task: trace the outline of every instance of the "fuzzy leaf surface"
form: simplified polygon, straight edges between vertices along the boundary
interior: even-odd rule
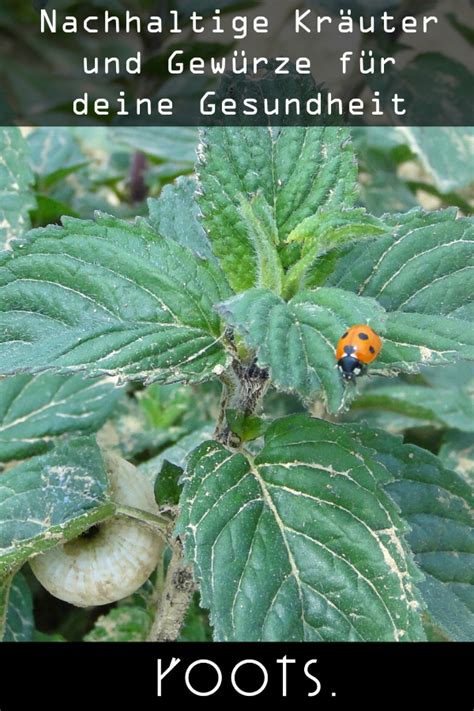
[[[28,460],[0,475],[0,575],[21,564],[34,554],[44,551],[65,540],[76,537],[95,523],[109,517],[115,509],[109,498],[108,479],[99,449],[92,437],[83,437],[61,444],[52,451]]]
[[[445,466],[455,471],[472,487],[474,486],[474,433],[459,432],[454,430],[447,433],[443,440],[443,444],[439,452],[439,456]]]
[[[356,167],[348,130],[335,127],[288,127],[282,128],[252,127],[214,127],[202,133],[199,151],[198,173],[202,194],[199,199],[203,223],[224,270],[234,291],[242,291],[257,285],[258,264],[245,219],[239,207],[241,197],[248,199],[258,191],[271,207],[280,242],[284,241],[295,227],[319,208],[344,205],[350,206],[353,202],[356,177]]]
[[[33,638],[34,623],[33,614],[33,604],[32,595],[30,589],[23,573],[19,572],[11,580],[4,578],[0,583],[0,587],[4,587],[6,606],[5,626],[2,640],[0,629],[0,640],[6,642],[30,642]],[[2,604],[0,601],[0,621],[2,618]],[[3,595],[0,591],[0,599]]]
[[[391,233],[364,245],[363,251],[354,245],[339,262],[327,283],[347,289],[360,295],[375,297],[388,312],[398,310],[428,314],[458,316],[457,311],[462,309],[462,316],[466,319],[466,305],[472,303],[474,291],[474,221],[469,218],[456,219],[457,210],[452,208],[429,213],[416,209],[404,214],[384,216],[384,220],[392,223]]]
[[[401,440],[385,433],[367,428],[356,428],[354,432],[364,445],[374,447],[377,452],[376,458],[387,467],[396,480],[385,487],[401,508],[401,515],[412,527],[407,539],[415,555],[415,559],[426,578],[418,585],[434,622],[452,639],[458,641],[474,640],[474,499],[472,488],[455,473],[445,468],[437,457],[429,452],[413,445],[403,445]]]
[[[215,259],[211,246],[205,231],[199,220],[199,209],[195,197],[197,187],[196,182],[193,178],[181,176],[175,183],[167,185],[163,189],[159,198],[150,198],[148,202],[149,214],[147,220],[157,232],[168,239],[172,239],[190,249],[198,255],[207,259]]]
[[[113,381],[107,378],[93,379],[85,379],[81,374],[69,376],[60,376],[48,373],[43,373],[34,376],[18,375],[0,381],[0,460],[5,462],[22,459],[45,451],[53,447],[57,438],[68,433],[88,434],[98,430],[109,416],[118,400],[123,394],[123,389],[116,387]]]
[[[210,609],[215,640],[262,641],[371,640],[424,639],[415,582],[418,575],[403,539],[405,527],[382,485],[391,479],[386,469],[375,462],[374,452],[354,440],[345,428],[299,414],[275,421],[267,430],[264,448],[254,460],[249,454],[231,452],[218,442],[205,442],[190,456],[181,501],[182,510],[178,531],[186,534],[186,551],[201,587],[202,604]]]
[[[225,359],[220,340],[220,319],[212,307],[230,292],[225,280],[218,268],[202,261],[184,247],[171,240],[164,240],[142,221],[133,224],[100,214],[94,222],[65,218],[63,227],[49,227],[31,232],[25,242],[15,243],[13,252],[0,254],[0,373],[11,374],[24,371],[38,372],[47,368],[62,372],[86,371],[93,376],[108,374],[122,380],[133,379],[147,382],[157,380],[200,380],[210,376],[214,367]]]
[[[19,129],[15,127],[0,127],[0,250],[9,248],[11,240],[17,238],[30,227],[28,211],[33,208],[35,203],[31,188],[34,178],[29,166],[28,149]]]

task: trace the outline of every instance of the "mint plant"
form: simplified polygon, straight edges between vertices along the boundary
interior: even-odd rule
[[[27,639],[33,635],[28,560],[62,546],[99,545],[104,523],[130,521],[153,530],[156,545],[170,549],[148,581],[93,625],[101,607],[81,637],[90,640],[167,640],[180,638],[201,640],[209,634],[201,607],[208,610],[213,639],[263,641],[472,639],[474,632],[472,589],[472,491],[467,460],[472,463],[472,396],[456,394],[455,373],[468,373],[473,356],[472,268],[474,237],[472,219],[453,208],[372,214],[358,202],[357,161],[349,129],[333,127],[214,127],[201,132],[195,174],[171,182],[149,201],[147,214],[133,220],[97,212],[93,220],[64,217],[61,223],[28,230],[28,213],[35,214],[34,178],[26,144],[16,129],[1,129],[0,203],[3,250],[0,254],[0,457],[0,618],[4,640]],[[357,384],[344,382],[336,367],[335,348],[345,329],[367,323],[383,340],[382,352]],[[116,495],[110,468],[127,458],[127,470],[154,487],[157,509],[126,504]],[[444,430],[444,443],[438,455],[398,437],[416,423]],[[85,170],[77,154],[66,172]]]

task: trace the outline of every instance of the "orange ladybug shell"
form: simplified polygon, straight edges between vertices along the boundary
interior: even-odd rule
[[[382,347],[382,342],[379,336],[368,326],[363,324],[351,326],[342,336],[339,340],[336,351],[336,360],[338,361],[346,355],[347,351],[344,350],[345,346],[353,346],[352,355],[362,363],[366,365],[370,364],[378,355]]]

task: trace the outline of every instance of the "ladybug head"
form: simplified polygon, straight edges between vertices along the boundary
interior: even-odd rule
[[[351,355],[347,355],[338,360],[338,368],[342,375],[345,380],[353,380],[357,377],[363,375],[366,371],[366,366],[362,363],[355,357]]]

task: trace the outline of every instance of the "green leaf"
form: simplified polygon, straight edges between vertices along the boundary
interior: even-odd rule
[[[387,156],[378,151],[367,148],[361,155],[364,159],[362,170],[360,194],[360,202],[373,214],[383,216],[387,211],[396,213],[412,209],[420,206],[415,195],[405,181],[398,176],[398,163]]]
[[[179,636],[178,641],[191,642],[212,642],[212,635],[207,612],[200,607],[199,602],[199,596],[197,592],[194,596],[185,618],[184,624]]]
[[[60,376],[44,373],[34,376],[20,375],[0,381],[0,460],[5,462],[22,459],[45,451],[53,447],[57,438],[67,433],[92,433],[101,427],[124,392],[107,378],[88,380],[79,375],[69,376]]]
[[[304,246],[302,253],[304,257],[308,252],[316,251],[316,253],[325,251],[334,246],[340,245],[366,237],[373,237],[386,233],[388,228],[383,220],[367,213],[364,208],[318,210],[317,213],[303,220],[288,236],[287,242],[302,242]]]
[[[466,187],[474,181],[473,169],[474,153],[474,128],[470,126],[459,126],[427,127],[408,126],[397,128],[413,152],[419,159],[423,167],[432,178],[437,188],[444,193]]]
[[[163,449],[160,454],[150,459],[142,464],[138,467],[141,473],[145,475],[150,481],[157,482],[163,467],[166,462],[175,466],[181,469],[184,468],[186,459],[191,451],[204,441],[212,437],[214,426],[209,424],[183,436],[174,444]]]
[[[367,390],[352,403],[352,409],[361,410],[383,410],[395,413],[436,426],[449,427],[457,427],[470,431],[474,428],[474,411],[472,401],[463,392],[453,392],[449,390],[434,390],[428,387],[405,384],[398,385],[390,384],[385,385]]]
[[[9,583],[8,602],[5,629],[2,641],[7,642],[27,642],[32,641],[34,625],[33,612],[33,602],[30,589],[24,575],[20,572],[15,575]],[[2,617],[0,604],[0,618]]]
[[[216,267],[197,258],[188,250],[175,242],[162,239],[142,221],[132,224],[100,214],[95,222],[65,218],[63,227],[53,227],[32,231],[25,242],[14,245],[14,251],[0,256],[0,372],[11,374],[23,371],[33,372],[52,367],[58,372],[86,371],[93,376],[107,374],[116,376],[121,380],[133,379],[147,382],[173,380],[197,381],[210,377],[215,366],[226,360],[220,341],[220,319],[211,307],[229,294],[225,280]]]
[[[403,428],[424,424],[441,427],[451,427],[470,432],[474,431],[474,411],[473,388],[474,380],[473,365],[469,363],[458,363],[453,366],[447,366],[437,369],[428,369],[423,373],[426,384],[415,384],[398,379],[367,387],[352,403],[351,408],[364,417],[366,413],[371,413],[374,418],[380,411],[384,411],[401,415],[400,421]],[[439,373],[438,382],[431,383],[430,374]],[[456,380],[458,372],[463,376],[464,385]],[[471,389],[468,385],[471,380]]]
[[[52,642],[54,643],[61,642],[65,642],[67,641],[61,634],[57,633],[50,634],[42,632],[38,630],[34,630],[33,635],[33,642],[44,643],[48,643]]]
[[[149,392],[149,388],[142,392],[131,394],[119,402],[112,415],[99,433],[98,437],[100,445],[107,449],[113,450],[127,460],[141,459],[145,456],[152,456],[169,444],[174,442],[187,431],[182,422],[185,405],[189,407],[191,398],[189,391],[185,393],[182,389],[172,385],[166,386],[155,386],[150,387],[162,389],[166,392],[161,392],[160,402]]]
[[[155,482],[154,491],[156,502],[160,505],[178,505],[181,491],[181,487],[179,485],[179,481],[183,473],[183,469],[165,459],[160,472]]]
[[[386,466],[396,480],[385,487],[401,508],[401,514],[412,527],[408,539],[418,564],[425,575],[425,580],[418,585],[431,615],[435,622],[450,638],[458,641],[474,639],[474,547],[473,510],[474,499],[472,489],[458,475],[444,468],[436,456],[413,445],[403,445],[401,440],[380,431],[374,431],[367,428],[354,428],[354,432],[363,444],[377,450],[377,459]]]
[[[466,390],[466,393],[472,397],[474,394],[474,365],[469,362],[460,362],[452,366],[448,366],[436,368],[427,368],[422,374],[423,379],[433,388]]]
[[[354,245],[338,263],[327,283],[333,286],[340,286],[361,295],[374,297],[389,311],[398,310],[428,314],[450,315],[471,301],[474,290],[474,222],[466,218],[456,219],[456,208],[429,213],[417,209],[402,215],[385,215],[383,219],[392,224],[393,234],[381,237],[365,245],[363,250]]]
[[[283,274],[283,270],[277,250],[278,240],[278,233],[272,210],[262,195],[258,194],[250,200],[240,197],[239,211],[245,223],[255,256],[256,272],[256,286],[269,289],[278,294],[281,293]]]
[[[395,127],[371,126],[353,128],[353,138],[360,165],[360,193],[359,200],[372,214],[379,215],[386,213],[398,213],[420,206],[411,187],[399,174],[399,164],[413,157],[408,148],[404,145],[405,140]]]
[[[39,127],[29,134],[28,141],[30,152],[30,163],[34,173],[40,177],[43,185],[50,186],[62,180],[68,175],[87,165],[88,160],[80,148],[72,131],[67,127]]]
[[[451,362],[459,358],[472,359],[474,339],[470,325],[464,319],[470,318],[471,293],[470,282],[472,278],[474,247],[474,233],[472,221],[467,219],[456,220],[456,210],[447,210],[429,214],[418,209],[402,215],[385,215],[383,220],[393,225],[393,235],[382,236],[365,245],[363,250],[354,247],[346,249],[343,257],[328,266],[334,270],[324,283],[334,286],[340,286],[357,294],[376,298],[382,306],[393,313],[388,313],[382,351],[373,368],[395,368],[408,372],[417,372],[420,364],[437,364]],[[328,271],[327,260],[323,267]]]
[[[424,622],[424,626],[426,637],[428,642],[447,642],[451,641],[449,637],[438,627],[430,616],[425,612],[423,618]]]
[[[392,368],[410,373],[419,372],[420,365],[437,365],[455,361],[460,357],[471,361],[474,357],[474,333],[471,325],[464,321],[450,317],[398,312],[388,313],[386,319],[386,327],[381,354],[371,367],[375,369],[379,368],[383,369]]]
[[[351,296],[341,289],[320,288],[313,291],[305,291],[298,294],[287,303],[271,292],[263,289],[253,289],[233,297],[217,307],[225,320],[241,334],[248,346],[256,351],[260,367],[269,367],[272,383],[280,390],[298,393],[306,401],[312,401],[321,391],[331,412],[336,412],[341,406],[344,393],[344,385],[335,360],[335,348],[340,337],[349,326],[356,323],[368,323],[378,332],[383,331],[384,313],[375,300]]]
[[[265,127],[213,127],[202,133],[202,142],[198,152],[199,160],[198,171],[202,194],[198,201],[203,215],[202,220],[216,253],[234,291],[242,291],[257,285],[258,264],[251,237],[240,209],[241,196],[249,200],[258,190],[271,208],[279,240],[282,244],[296,226],[320,207],[351,205],[354,199],[356,168],[348,131],[342,128],[330,127],[291,127],[278,129]]]
[[[402,151],[409,151],[411,155],[405,155],[402,160],[417,158],[424,171],[441,193],[448,193],[468,186],[473,182],[472,164],[474,153],[473,141],[474,129],[469,126],[431,126],[427,127],[411,126],[399,126],[397,127],[366,127],[354,129],[354,140],[364,167],[372,173],[371,168],[378,167],[377,174],[384,171],[384,160],[387,168],[391,159],[393,162],[394,180],[396,180],[396,158],[403,155]],[[386,211],[391,211],[390,207],[383,203]],[[379,175],[373,174],[373,180],[377,180]],[[395,211],[401,211],[399,206]],[[378,165],[373,164],[378,160]]]
[[[4,635],[5,633],[6,621],[8,610],[9,598],[11,585],[15,572],[11,572],[0,578],[0,641],[3,641]]]
[[[12,240],[22,235],[30,227],[28,211],[34,207],[34,200],[31,188],[33,181],[33,175],[29,167],[27,146],[18,128],[14,127],[0,127],[0,249],[8,249]]]
[[[85,642],[140,642],[145,640],[150,628],[150,617],[148,612],[142,608],[127,605],[113,609],[105,615],[101,615],[97,620],[92,631],[87,634],[84,639]]]
[[[404,141],[404,139],[398,131],[398,127],[393,126],[358,126],[352,128],[352,133],[359,159],[365,161],[367,151],[374,150],[378,151],[381,155],[394,156],[395,152]]]
[[[447,432],[443,439],[443,443],[439,452],[439,456],[444,465],[454,471],[472,486],[474,485],[474,434],[454,431]]]
[[[243,442],[255,440],[263,435],[268,427],[268,422],[261,418],[254,415],[247,415],[243,412],[232,409],[226,409],[226,419],[230,428]]]
[[[312,286],[311,272],[317,264],[317,259],[322,253],[354,241],[364,240],[386,233],[388,228],[383,221],[369,214],[362,208],[355,209],[321,210],[301,222],[290,234],[287,239],[288,243],[302,243],[302,252],[301,257],[289,270],[285,277],[285,294],[292,295],[301,288]]]
[[[170,160],[177,162],[192,164],[195,160],[198,137],[196,129],[185,127],[151,127],[142,126],[138,127],[124,127],[108,129],[111,140],[127,146],[135,151],[140,151],[161,160]]]
[[[39,226],[47,225],[53,223],[58,223],[63,216],[79,217],[79,213],[67,204],[61,201],[46,195],[40,194],[36,194],[36,209],[31,213],[32,220],[34,225]]]
[[[404,527],[393,504],[380,486],[389,479],[386,469],[375,462],[372,452],[353,439],[344,427],[298,415],[276,420],[267,431],[265,447],[255,459],[241,453],[232,453],[219,443],[207,441],[191,455],[186,475],[178,532],[186,534],[186,551],[201,587],[202,604],[210,609],[215,640],[261,641],[372,640],[424,639],[417,594],[412,582],[418,575],[403,540]]]
[[[148,422],[152,427],[166,429],[171,427],[183,419],[189,409],[192,405],[192,398],[186,387],[178,385],[172,385],[164,386],[156,384],[150,386],[144,391],[138,392],[136,396],[140,407],[145,414]]]
[[[148,200],[149,216],[147,220],[156,232],[187,247],[201,257],[208,259],[215,260],[209,240],[199,220],[199,210],[195,197],[197,187],[195,179],[188,177],[180,177],[175,183],[164,187],[158,199],[152,198]]]
[[[150,578],[132,595],[124,600],[119,602],[116,608],[97,618],[94,627],[84,638],[84,642],[133,642],[146,641],[156,610],[157,599],[156,594],[156,587]]]
[[[91,436],[68,441],[46,454],[28,460],[0,475],[0,575],[19,565],[34,554],[47,550],[61,542],[75,537],[94,524],[111,516],[115,508],[108,498],[108,480],[99,449]]]

